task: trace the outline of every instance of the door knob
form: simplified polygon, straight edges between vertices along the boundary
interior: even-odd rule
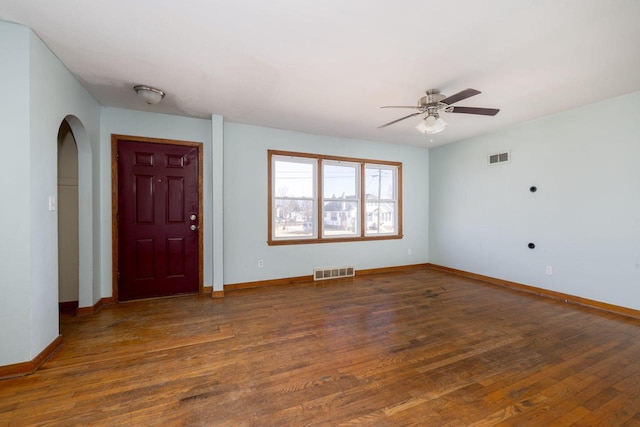
[[[197,217],[195,214],[191,214],[190,216],[190,220],[195,221]]]
[[[197,229],[197,226],[195,225],[191,225],[190,228],[193,232],[194,231]]]

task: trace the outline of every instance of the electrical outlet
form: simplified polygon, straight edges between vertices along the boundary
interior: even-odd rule
[[[264,262],[261,258],[260,260],[258,260],[257,264],[259,268],[265,267],[264,266]]]
[[[552,266],[548,265],[547,265],[545,270],[545,274],[548,275],[552,275],[553,273],[553,271]]]
[[[408,255],[412,255],[412,250],[410,247],[408,250]]]

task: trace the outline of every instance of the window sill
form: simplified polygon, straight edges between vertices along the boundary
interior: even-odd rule
[[[268,240],[267,243],[270,246],[297,245],[304,244],[336,243],[349,242],[378,241],[383,240],[393,240],[402,239],[404,235],[386,235],[384,236],[378,236],[356,237],[334,238],[320,238],[306,239],[284,240]]]

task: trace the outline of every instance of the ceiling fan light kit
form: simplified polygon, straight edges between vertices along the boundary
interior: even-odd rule
[[[149,105],[153,105],[158,103],[165,97],[165,92],[159,89],[150,86],[140,85],[135,85],[134,89],[140,98]]]
[[[495,116],[500,109],[469,107],[459,107],[450,105],[481,93],[480,91],[469,88],[448,97],[440,93],[439,89],[431,89],[426,91],[424,96],[418,100],[417,106],[384,106],[380,108],[406,108],[419,110],[413,113],[382,125],[378,128],[383,128],[414,116],[425,114],[424,118],[416,128],[421,132],[427,134],[434,134],[443,131],[447,124],[439,115],[440,112]]]
[[[433,115],[428,115],[424,120],[419,123],[416,127],[421,133],[430,134],[435,134],[440,132],[444,130],[447,124],[437,113]]]

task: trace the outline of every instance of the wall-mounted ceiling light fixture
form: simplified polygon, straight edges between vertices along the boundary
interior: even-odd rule
[[[141,85],[135,85],[134,88],[140,98],[145,102],[150,105],[156,104],[160,102],[166,94],[161,90],[149,86]]]
[[[431,113],[422,121],[415,127],[421,132],[427,134],[435,134],[443,131],[447,124],[443,119],[439,117],[438,113]]]

